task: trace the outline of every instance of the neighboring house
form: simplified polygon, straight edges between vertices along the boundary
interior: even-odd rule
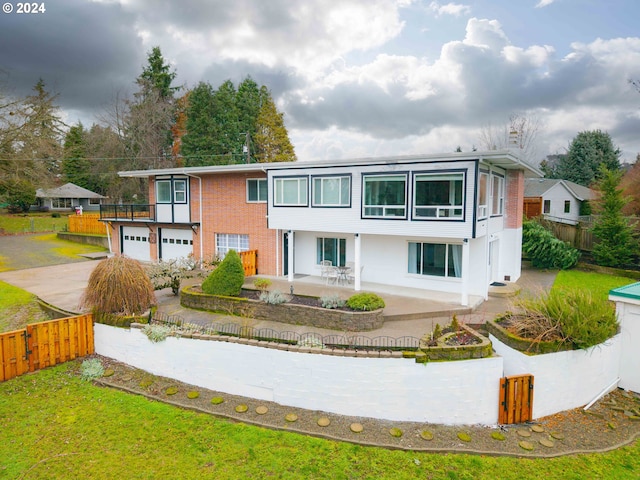
[[[353,263],[354,289],[360,290],[362,282],[460,294],[461,304],[468,305],[470,295],[487,297],[490,284],[497,281],[517,281],[521,272],[521,244],[524,177],[542,175],[537,169],[523,161],[511,150],[332,161],[296,162],[181,168],[143,171],[121,172],[120,176],[149,178],[150,205],[102,205],[101,219],[111,224],[114,250],[141,260],[165,260],[189,254],[205,259],[213,255],[223,256],[230,247],[239,250],[258,249],[259,274],[285,276],[292,282],[295,274],[320,276],[322,261],[329,261],[335,266]]]
[[[37,189],[36,196],[38,203],[36,208],[47,209],[53,211],[74,211],[76,207],[82,207],[82,211],[98,211],[102,202],[106,197],[79,186],[72,183],[68,183],[59,187],[48,189]]]
[[[582,203],[595,199],[595,192],[588,188],[569,181],[560,179],[530,178],[525,181],[524,206],[524,212],[527,219],[543,215],[546,219],[562,223],[577,224],[579,219]]]
[[[277,264],[276,232],[267,229],[266,175],[263,164],[241,164],[237,165],[196,167],[138,171],[120,172],[123,177],[149,178],[149,204],[102,205],[100,219],[109,223],[112,240],[112,250],[142,261],[172,260],[192,254],[197,259],[223,258],[230,248],[240,252],[250,250],[258,250],[258,273],[266,275],[278,275]]]

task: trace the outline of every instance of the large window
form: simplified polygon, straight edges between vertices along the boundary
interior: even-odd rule
[[[279,206],[308,206],[307,190],[307,177],[294,177],[292,178],[275,178],[274,181],[275,188],[274,205]]]
[[[462,275],[462,245],[446,244],[438,244],[409,242],[408,247],[408,273],[432,276],[460,278]]]
[[[344,266],[346,258],[346,239],[342,238],[317,238],[317,264],[321,264],[322,261],[330,261],[333,266]]]
[[[187,203],[187,179],[164,179],[156,181],[156,203]]]
[[[502,215],[504,211],[504,178],[496,175],[492,175],[492,215]]]
[[[251,203],[255,203],[259,202],[262,203],[267,201],[267,179],[247,179],[247,202]]]
[[[406,175],[370,175],[363,178],[364,187],[363,204],[363,217],[368,218],[406,218]]]
[[[481,172],[479,176],[478,187],[478,207],[477,216],[479,219],[486,218],[488,214],[488,192],[489,186],[488,181],[489,177],[488,173]]]
[[[463,212],[464,194],[463,196],[464,173],[443,173],[441,174],[419,174],[414,176],[414,210],[413,214],[414,218],[462,218]]]
[[[73,205],[73,200],[70,198],[52,198],[51,201],[52,204],[52,208],[59,209],[67,208],[71,208]]]
[[[334,207],[345,207],[350,205],[350,176],[337,176],[335,177],[314,177],[312,185],[313,187],[313,206]]]
[[[570,213],[571,202],[569,200],[565,200],[564,203],[564,213]]]
[[[228,251],[233,249],[238,252],[246,251],[249,250],[249,236],[241,234],[216,234],[216,253],[219,258],[224,258]]]

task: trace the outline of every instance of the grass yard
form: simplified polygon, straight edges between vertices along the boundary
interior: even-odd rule
[[[67,227],[67,214],[62,214],[57,218],[52,217],[50,213],[11,214],[3,213],[0,216],[0,229],[7,233],[43,232],[56,231],[64,231]]]
[[[77,377],[80,362],[72,362],[11,380],[0,385],[0,428],[3,438],[0,444],[0,478],[59,479],[86,478],[98,479],[201,478],[232,479],[255,478],[304,479],[497,479],[628,479],[637,478],[640,471],[640,441],[612,452],[546,459],[525,459],[457,454],[431,454],[366,447],[233,423],[204,414],[185,410],[115,390],[98,387]]]
[[[573,269],[571,270],[560,270],[553,285],[554,289],[560,289],[565,288],[586,290],[590,291],[595,298],[608,299],[609,290],[637,282],[634,279],[592,272],[586,272]]]
[[[0,333],[14,330],[22,328],[29,323],[48,320],[48,318],[37,304],[35,295],[0,280]]]
[[[51,250],[58,255],[73,258],[77,257],[79,255],[89,253],[103,252],[107,250],[103,247],[95,245],[85,244],[70,241],[58,238],[56,233],[50,233],[33,237],[35,241],[48,242],[52,244]]]

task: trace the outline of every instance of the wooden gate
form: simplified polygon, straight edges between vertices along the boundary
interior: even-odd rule
[[[540,216],[542,213],[542,197],[529,197],[524,199],[524,214],[526,218],[532,218]]]
[[[93,315],[89,314],[26,325],[25,329],[0,334],[0,381],[5,381],[27,372],[32,372],[36,370],[61,363],[94,353]]]
[[[256,275],[258,270],[257,267],[257,250],[250,250],[248,251],[238,252],[241,259],[245,275],[245,276],[249,276]]]
[[[499,416],[498,421],[499,424],[507,424],[522,423],[532,419],[534,380],[533,375],[506,376],[500,380]]]

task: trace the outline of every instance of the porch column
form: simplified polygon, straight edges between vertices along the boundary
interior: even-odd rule
[[[361,291],[361,237],[359,233],[355,233],[354,236],[354,291]]]
[[[469,306],[469,296],[468,292],[469,288],[470,264],[470,248],[469,239],[464,238],[462,248],[462,276],[461,299],[461,306]]]
[[[294,234],[292,230],[288,230],[288,243],[287,247],[288,263],[288,282],[293,282],[294,280]]]

